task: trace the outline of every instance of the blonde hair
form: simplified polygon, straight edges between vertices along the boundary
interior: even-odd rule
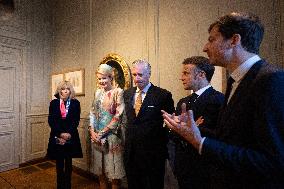
[[[100,64],[96,72],[98,75],[98,73],[104,75],[106,75],[112,79],[113,79],[114,75],[113,71],[114,71],[113,67],[110,66],[106,64]]]
[[[66,88],[70,90],[70,93],[69,98],[71,99],[75,98],[75,91],[73,85],[72,86],[71,82],[67,81],[63,81],[58,84],[55,94],[53,95],[60,98],[62,98],[61,93],[62,90]]]

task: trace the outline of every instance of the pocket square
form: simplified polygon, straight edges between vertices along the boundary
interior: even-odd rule
[[[153,108],[155,107],[151,105],[149,106],[147,107],[149,108]]]

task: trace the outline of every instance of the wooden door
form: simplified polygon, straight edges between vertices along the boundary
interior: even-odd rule
[[[20,104],[21,100],[20,81],[22,81],[21,74],[22,65],[21,64],[21,50],[16,48],[10,47],[0,43],[0,172],[18,167],[19,166],[20,152]]]

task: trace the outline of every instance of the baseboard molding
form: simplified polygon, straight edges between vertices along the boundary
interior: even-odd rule
[[[43,158],[39,158],[28,161],[24,163],[22,163],[18,166],[21,168],[21,167],[25,167],[31,165],[39,163],[46,161],[50,160],[49,159],[45,157],[41,157]],[[51,161],[53,161],[52,159]]]

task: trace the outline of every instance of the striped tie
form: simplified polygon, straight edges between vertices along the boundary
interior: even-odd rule
[[[136,116],[137,116],[140,110],[142,103],[142,95],[143,91],[140,90],[135,102],[135,107],[134,105],[135,109],[135,112]]]

